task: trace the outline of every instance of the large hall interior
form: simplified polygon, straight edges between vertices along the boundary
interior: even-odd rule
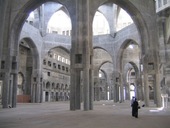
[[[50,112],[58,113],[61,117],[60,122],[66,115],[75,117],[74,112],[89,118],[91,113],[93,118],[97,114],[106,115],[115,108],[116,115],[115,120],[118,120],[131,115],[130,113],[131,109],[130,104],[132,97],[136,97],[140,104],[144,106],[139,113],[140,120],[140,113],[144,117],[150,112],[154,119],[157,116],[158,123],[156,127],[164,126],[165,128],[169,125],[167,121],[170,117],[170,35],[170,0],[75,0],[0,0],[0,91],[0,127],[6,128],[23,127],[28,124],[21,124],[15,125],[8,125],[8,119],[12,122],[15,116],[10,117],[10,113],[16,115],[22,110],[28,112],[20,114],[26,115],[35,111],[35,115],[25,117],[25,121],[37,115],[41,116],[40,112],[44,110],[49,114],[47,120],[53,117]],[[139,123],[142,127],[153,126],[152,123],[143,124],[144,120]],[[63,125],[57,126],[57,123],[52,122],[52,127],[68,127]],[[149,110],[153,108],[161,113],[157,115]],[[122,128],[127,125],[119,123],[116,128]],[[86,124],[78,126],[73,125],[74,128],[83,128]],[[92,125],[87,128],[101,127]],[[130,121],[129,128],[133,121],[132,117]],[[107,124],[109,128],[114,125]],[[96,118],[97,123],[101,120]],[[160,125],[158,121],[163,121]],[[40,127],[39,123],[35,126]],[[21,117],[16,116],[18,120]],[[49,127],[50,123],[45,126]]]

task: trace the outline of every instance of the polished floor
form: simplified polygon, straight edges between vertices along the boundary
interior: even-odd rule
[[[69,102],[58,102],[35,104],[17,104],[17,108],[5,109],[0,109],[0,128],[170,128],[170,103],[168,103],[167,107],[163,108],[164,109],[154,107],[151,102],[151,107],[142,107],[139,111],[139,118],[135,118],[131,116],[131,109],[129,100],[123,103],[115,103],[112,101],[101,101],[97,102],[94,102],[94,110],[88,111],[79,110],[75,111],[69,111]],[[144,103],[140,102],[140,103],[141,106]]]

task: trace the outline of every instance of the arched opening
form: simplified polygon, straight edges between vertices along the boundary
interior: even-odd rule
[[[71,34],[71,22],[69,17],[64,11],[60,10],[56,12],[55,12],[50,19],[47,26],[47,33],[55,33],[57,34],[70,36]]]
[[[22,14],[22,16],[20,15],[19,14],[16,20],[14,20],[15,27],[12,27],[12,32],[11,37],[12,35],[11,39],[13,40],[14,38],[14,43],[16,41],[17,43],[17,37],[18,39],[17,33],[18,35],[20,31],[17,31],[20,30],[20,27],[17,27],[20,25],[21,26],[23,22],[23,18],[25,20],[26,15],[23,14],[25,14],[29,12],[31,12],[29,11],[33,9],[31,8],[34,8],[40,4],[42,3],[37,3],[35,2],[35,6],[34,3],[33,1],[31,1],[27,4],[29,5],[28,7],[26,3],[26,6],[22,9],[21,10],[20,14]],[[119,4],[123,6],[122,3],[125,4],[127,3],[125,2],[120,3],[117,1],[112,1],[115,2],[119,5]],[[132,6],[133,8],[132,4],[127,2],[128,3],[127,6],[130,7]],[[62,65],[57,65],[60,67],[60,69],[64,70],[63,66],[61,69],[61,66]],[[60,57],[61,61],[65,62],[65,60]],[[133,9],[135,10],[137,8],[134,7]],[[16,35],[14,31],[17,30],[16,32]],[[47,63],[50,65],[53,65],[49,63]],[[15,47],[18,45],[13,46]],[[136,12],[137,14],[139,13],[137,12]],[[48,73],[49,75],[51,74],[49,73]],[[34,5],[34,6],[30,6],[33,5]],[[140,15],[139,17],[141,18]],[[131,12],[130,10],[129,12]],[[142,22],[142,19],[141,20]],[[55,68],[55,65],[54,66]]]
[[[113,69],[112,58],[108,51],[101,47],[94,47],[93,51],[94,53],[93,59],[94,67],[93,65],[94,71],[94,100],[98,100],[96,101],[103,100],[109,100],[113,99],[113,90],[112,75]]]
[[[127,12],[121,8],[120,9],[118,16],[116,28],[116,31],[118,31],[132,24],[133,22],[133,21]]]
[[[107,21],[103,14],[98,11],[95,13],[95,14],[93,22],[93,35],[97,35],[108,34],[110,33],[110,29]]]
[[[31,38],[29,37],[24,37],[26,38],[22,38],[19,45],[19,55],[18,73],[18,83],[17,98],[17,102],[34,102],[32,101],[31,100],[31,94],[32,94],[31,90],[33,83],[32,78],[34,81],[35,79],[35,78],[33,79],[33,73],[39,68],[40,64],[39,56],[38,50],[35,44]]]

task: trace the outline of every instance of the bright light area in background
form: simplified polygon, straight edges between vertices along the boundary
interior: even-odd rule
[[[99,78],[103,77],[102,76],[101,72],[100,74],[99,72]]]
[[[32,11],[29,15],[27,19],[27,21],[32,21],[33,23],[34,19],[34,11]]]
[[[55,32],[53,33],[63,34],[63,32],[69,32],[69,36],[70,35],[71,27],[71,21],[69,16],[67,15],[66,14],[66,13],[61,10],[59,11],[58,11],[52,15],[52,16],[48,23],[47,30],[48,33],[52,33]]]
[[[32,11],[29,15],[30,18],[34,18],[34,12]]]
[[[130,85],[130,97],[131,99],[134,95],[135,97],[135,89],[134,85]]]
[[[133,49],[133,45],[131,43],[129,46],[130,49]]]
[[[118,17],[117,26],[116,30],[118,31],[129,25],[133,23],[133,21],[127,12],[122,9],[121,9]]]
[[[162,107],[156,108],[151,109],[150,112],[159,112],[167,108],[169,106],[167,105],[168,99],[168,94],[161,94],[162,101],[161,99],[162,103]]]
[[[94,17],[93,24],[93,35],[97,35],[108,34],[110,33],[110,30],[109,25],[106,19],[102,13],[98,12],[96,12]]]

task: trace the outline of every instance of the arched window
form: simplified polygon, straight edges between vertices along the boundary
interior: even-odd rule
[[[97,11],[94,17],[93,24],[93,35],[110,34],[108,33],[110,33],[110,30],[108,22],[102,13],[98,12]]]
[[[64,11],[60,10],[58,11],[52,15],[52,16],[48,23],[47,30],[48,33],[54,33],[64,35],[70,35],[70,33],[69,33],[71,29],[71,24],[70,17],[68,17],[68,16]]]
[[[59,54],[58,57],[58,61],[62,61],[62,58]]]

